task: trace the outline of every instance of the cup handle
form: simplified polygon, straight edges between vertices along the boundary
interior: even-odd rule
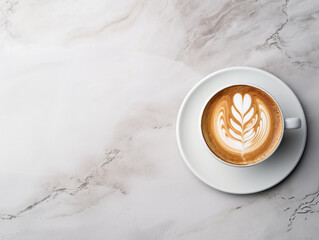
[[[299,118],[285,118],[284,120],[285,124],[285,128],[286,130],[293,129],[297,129],[301,127],[301,119]]]

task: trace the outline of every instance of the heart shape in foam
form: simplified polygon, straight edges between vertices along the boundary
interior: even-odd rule
[[[233,98],[233,101],[235,106],[241,115],[244,116],[244,115],[249,109],[251,105],[251,98],[249,94],[245,94],[243,98],[240,93],[236,93]]]

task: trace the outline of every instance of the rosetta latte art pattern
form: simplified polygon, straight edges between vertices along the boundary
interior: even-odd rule
[[[248,85],[235,85],[223,89],[211,97],[204,109],[201,120],[201,126],[202,134],[206,144],[212,153],[220,159],[226,162],[237,165],[248,165],[259,162],[271,154],[277,147],[281,140],[283,129],[283,119],[278,105],[269,95],[262,90]]]
[[[236,93],[233,97],[231,106],[227,106],[231,103],[227,100],[221,104],[217,120],[217,125],[219,136],[224,143],[224,147],[233,152],[240,153],[244,160],[244,154],[255,150],[262,145],[268,134],[269,130],[270,117],[266,109],[258,99],[253,102],[252,97],[248,94],[244,94]]]

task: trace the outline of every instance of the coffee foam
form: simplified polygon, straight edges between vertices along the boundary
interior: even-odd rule
[[[209,102],[205,108],[202,119],[202,130],[204,138],[208,146],[218,157],[227,162],[239,165],[245,165],[260,161],[269,155],[274,149],[280,140],[282,131],[282,120],[279,108],[275,102],[264,92],[254,87],[242,85],[237,85],[225,89],[214,96]]]

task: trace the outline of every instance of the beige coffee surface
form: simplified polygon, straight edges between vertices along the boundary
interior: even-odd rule
[[[221,159],[229,163],[239,165],[246,165],[255,163],[262,160],[272,153],[280,141],[283,129],[282,117],[279,108],[272,98],[262,90],[251,86],[243,85],[235,85],[222,90],[212,97],[206,106],[203,113],[201,125],[202,131],[206,144],[215,155]]]

